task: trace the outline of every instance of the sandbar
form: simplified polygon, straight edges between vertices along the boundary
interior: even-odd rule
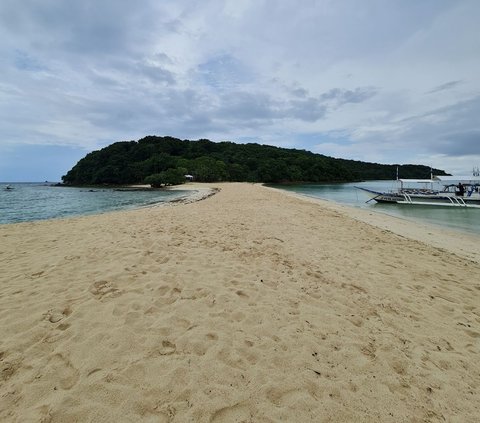
[[[74,218],[0,226],[0,421],[194,422],[478,422],[480,417],[480,275],[478,239],[426,227],[424,234],[410,222],[380,217],[323,201],[301,198],[254,183],[202,184],[219,192],[200,201]]]

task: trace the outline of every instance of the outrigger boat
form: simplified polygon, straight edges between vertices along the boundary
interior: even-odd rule
[[[397,179],[397,189],[385,192],[380,192],[366,188],[357,186],[356,188],[360,189],[368,193],[371,198],[367,202],[374,200],[379,203],[391,203],[407,205],[438,206],[480,208],[480,174],[477,169],[472,176],[432,176],[431,179]]]

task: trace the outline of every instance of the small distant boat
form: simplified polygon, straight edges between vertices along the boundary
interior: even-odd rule
[[[480,173],[474,171],[472,176],[432,176],[431,179],[397,179],[397,188],[389,191],[381,192],[366,188],[357,186],[355,187],[368,193],[371,198],[366,202],[374,200],[378,203],[391,203],[403,205],[439,206],[469,208],[476,208],[480,209]]]
[[[10,185],[6,185],[4,189],[4,190],[9,191],[15,189]]]

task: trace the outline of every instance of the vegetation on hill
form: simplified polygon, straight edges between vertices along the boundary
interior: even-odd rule
[[[147,183],[155,186],[180,184],[185,181],[185,174],[191,174],[196,181],[206,182],[227,181],[239,181],[277,183],[300,182],[342,182],[360,180],[395,179],[397,165],[385,165],[351,160],[337,159],[303,150],[281,148],[256,144],[237,144],[230,142],[215,143],[205,139],[194,141],[182,140],[171,137],[148,136],[138,141],[117,142],[97,151],[93,151],[80,160],[62,179],[65,184],[73,185],[126,184]],[[429,178],[430,168],[422,165],[399,165],[399,174],[405,178]],[[446,174],[442,170],[434,169],[434,174]]]

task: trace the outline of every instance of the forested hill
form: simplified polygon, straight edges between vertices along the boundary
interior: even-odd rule
[[[302,150],[288,149],[256,144],[237,144],[230,142],[213,142],[204,139],[196,141],[181,140],[170,137],[149,136],[137,141],[117,142],[97,151],[89,153],[76,164],[62,179],[65,184],[76,185],[121,184],[150,183],[154,186],[183,183],[186,174],[193,175],[196,181],[212,182],[219,181],[241,181],[274,183],[285,182],[338,182],[395,178],[397,165],[386,165],[350,160],[338,159]],[[404,178],[430,178],[430,168],[422,165],[400,165],[399,174]],[[434,169],[435,174],[446,174],[442,170]]]

